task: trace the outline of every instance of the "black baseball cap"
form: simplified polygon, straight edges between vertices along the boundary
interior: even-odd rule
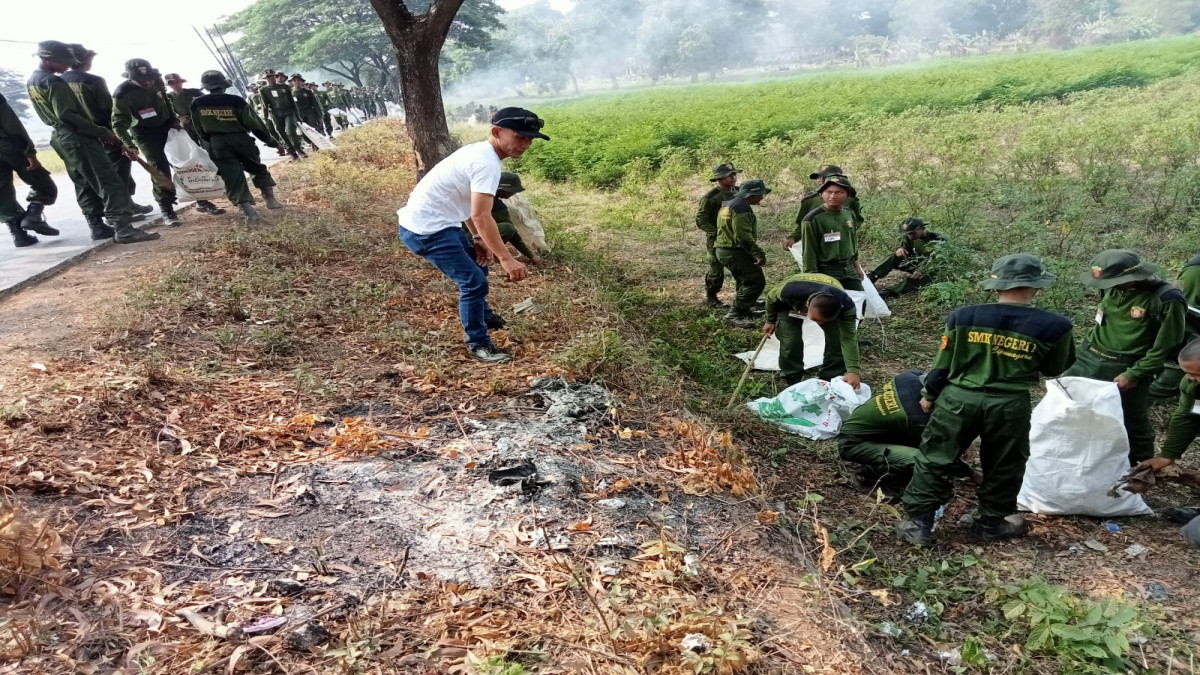
[[[544,126],[544,121],[531,111],[517,107],[505,107],[492,114],[491,121],[493,126],[514,130],[521,135],[527,138],[538,138],[546,140],[551,139],[540,131]]]

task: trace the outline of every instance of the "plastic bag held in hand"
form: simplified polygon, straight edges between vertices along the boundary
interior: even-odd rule
[[[182,130],[170,129],[164,151],[173,169],[173,181],[182,195],[194,200],[205,200],[225,197],[225,185],[217,172],[217,168],[205,150],[198,145]]]
[[[871,397],[871,388],[863,382],[857,392],[838,376],[831,381],[816,379],[805,380],[789,387],[772,398],[761,398],[747,404],[750,409],[764,419],[774,423],[789,432],[815,440],[823,440],[833,438],[839,433],[842,422],[855,409]]]

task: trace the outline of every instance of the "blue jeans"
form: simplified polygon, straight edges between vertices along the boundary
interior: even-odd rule
[[[491,343],[488,333],[487,322],[493,314],[487,302],[489,288],[486,267],[481,267],[476,263],[474,247],[465,229],[461,227],[448,228],[432,234],[422,235],[411,232],[401,226],[399,230],[401,241],[414,253],[426,259],[457,285],[459,289],[459,312],[469,348],[474,349]]]

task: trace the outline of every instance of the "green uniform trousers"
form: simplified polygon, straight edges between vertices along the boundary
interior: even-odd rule
[[[131,195],[105,151],[104,144],[97,138],[82,135],[57,126],[52,133],[50,144],[64,162],[68,175],[75,186],[78,205],[85,216],[103,215],[114,220],[132,216],[133,204]]]
[[[520,253],[528,259],[532,260],[536,257],[534,253],[522,239],[519,234],[515,234],[506,243],[510,244]]]
[[[963,388],[950,384],[941,392],[923,436],[920,451],[916,457],[912,478],[903,496],[903,502],[908,515],[913,516],[934,511],[949,501],[953,495],[953,480],[959,473],[962,454],[978,437],[983,481],[977,490],[980,516],[1003,517],[1016,513],[1016,500],[1021,487],[1030,449],[1029,436],[1032,409],[1028,392],[1013,393],[989,392]]]
[[[330,113],[324,112],[322,120],[324,124],[324,133],[327,135],[332,136],[333,132],[333,128],[332,119]]]
[[[5,223],[20,219],[25,215],[25,210],[17,199],[14,181],[14,175],[19,178],[31,188],[26,198],[27,202],[48,205],[55,203],[57,196],[57,187],[48,171],[43,168],[32,170],[28,168],[29,157],[22,152],[5,147],[0,139],[0,221]]]
[[[137,186],[132,174],[132,161],[126,155],[123,150],[123,146],[117,146],[104,144],[105,152],[115,169],[121,181],[127,188],[131,197],[136,194]]]
[[[708,255],[708,269],[705,275],[705,284],[706,292],[708,297],[717,297],[723,286],[725,267],[717,257],[715,249],[716,234],[710,234],[706,233],[706,247]]]
[[[895,269],[910,274],[916,271],[916,266],[909,264],[909,259],[898,257],[893,254],[876,268],[872,273],[876,279],[882,279]],[[902,295],[919,289],[932,283],[932,279],[927,274],[919,278],[907,276],[899,283],[888,288],[894,295]]]
[[[1161,373],[1156,377],[1149,390],[1149,396],[1152,403],[1169,402],[1173,404],[1178,400],[1180,393],[1179,387],[1184,377],[1183,372],[1176,362],[1168,362]]]
[[[273,119],[277,134],[283,140],[286,147],[293,152],[297,152],[301,147],[301,139],[299,138],[297,117],[296,113],[291,111],[283,112],[270,111],[270,115]]]
[[[848,266],[840,263],[818,263],[818,272],[832,277],[836,279],[841,283],[844,290],[863,291],[864,289],[861,278],[857,274],[856,270],[852,264]]]
[[[911,446],[868,439],[851,435],[840,435],[838,443],[840,458],[844,461],[858,464],[868,469],[876,481],[899,492],[903,492],[911,480],[918,455],[920,450]],[[973,474],[969,464],[960,459],[953,467],[955,477],[968,478]]]
[[[254,185],[260,189],[274,186],[275,182],[268,169],[261,161],[258,147],[248,134],[240,133],[215,134],[210,137],[208,148],[211,158],[217,166],[219,174],[224,182],[228,199],[235,205],[256,203],[249,190],[245,177],[245,172],[251,174]]]
[[[1139,380],[1131,391],[1121,392],[1121,399],[1124,423],[1130,446],[1130,465],[1154,457],[1155,430],[1149,419],[1150,395],[1153,380]],[[1135,357],[1108,358],[1098,353],[1085,340],[1076,351],[1076,361],[1063,376],[1075,376],[1109,382],[1122,373],[1135,361]]]
[[[781,374],[789,386],[803,380],[804,374],[803,320],[785,314],[777,319],[775,334],[780,343],[779,363]],[[821,327],[825,337],[825,346],[821,365],[815,374],[819,379],[829,380],[845,374],[845,362],[842,354],[840,338],[840,326],[835,322],[831,322]]]
[[[165,125],[155,129],[142,130],[137,128],[133,130],[134,140],[144,160],[170,178],[171,174],[171,166],[165,155],[165,147],[170,127]],[[152,190],[155,202],[161,205],[172,205],[177,203],[176,189],[173,184],[169,186],[162,185],[157,181],[152,181]]]
[[[736,282],[736,297],[733,305],[733,309],[740,312],[749,312],[764,291],[766,282],[762,267],[756,264],[754,257],[743,249],[737,248],[715,247],[716,258],[730,271]]]

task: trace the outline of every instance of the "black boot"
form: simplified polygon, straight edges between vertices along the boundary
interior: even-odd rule
[[[165,227],[177,227],[181,225],[181,222],[177,214],[174,209],[172,204],[168,203],[164,203],[159,205],[162,215],[162,220]]]
[[[493,315],[486,320],[486,324],[489,330],[499,330],[504,329],[507,325],[507,321],[497,314],[491,314]]]
[[[121,244],[140,243],[159,239],[161,236],[157,233],[144,232],[132,226],[130,218],[124,216],[115,223],[113,239],[116,243]]]
[[[1023,516],[1015,514],[1007,517],[980,517],[972,526],[972,532],[981,540],[985,542],[992,542],[1019,537],[1027,533],[1028,525]]]
[[[268,209],[279,209],[284,207],[284,205],[276,199],[273,186],[265,187],[260,189]]]
[[[198,200],[196,203],[197,210],[203,213],[211,215],[220,215],[226,213],[225,209],[217,206],[211,202],[206,200]]]
[[[23,229],[47,236],[56,236],[60,234],[58,230],[48,225],[43,215],[44,205],[37,203],[30,203],[23,218],[20,220],[20,225]]]
[[[141,214],[142,215],[148,214],[154,211],[154,207],[150,205],[138,205],[134,202],[133,214],[137,215]]]
[[[936,511],[929,511],[924,513],[913,515],[897,524],[896,530],[905,540],[914,545],[924,547],[930,547],[934,540],[933,529]]]
[[[104,223],[103,218],[97,214],[93,216],[85,216],[86,220],[91,231],[91,239],[95,241],[99,241],[112,238],[114,237],[114,230]]]
[[[754,326],[754,321],[748,310],[739,310],[735,308],[729,311],[725,316],[725,320],[736,327],[745,328],[750,328]]]
[[[294,150],[289,150],[289,152],[288,153],[293,160],[297,160],[300,159],[299,154]]]
[[[257,225],[262,221],[253,204],[249,202],[238,205],[244,215],[245,224],[249,226]]]
[[[706,305],[711,308],[718,309],[723,309],[728,307],[728,305],[720,300],[719,297],[714,294],[709,294],[706,298]]]
[[[17,248],[30,246],[36,244],[39,240],[35,237],[27,233],[21,226],[21,220],[14,220],[7,223],[8,228],[13,238],[14,244]]]
[[[1172,507],[1163,510],[1161,513],[1162,517],[1172,522],[1180,524],[1186,524],[1195,518],[1200,516],[1200,508],[1176,507]]]

